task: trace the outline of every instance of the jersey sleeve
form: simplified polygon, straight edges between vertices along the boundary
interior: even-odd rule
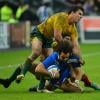
[[[45,59],[42,63],[45,67],[46,69],[50,66],[54,64],[55,64],[55,62],[58,58],[58,54],[59,53],[55,52],[53,53]]]

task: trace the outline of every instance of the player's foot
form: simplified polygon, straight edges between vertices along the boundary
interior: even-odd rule
[[[10,86],[11,82],[10,83],[9,79],[0,79],[0,84],[1,84],[6,88],[8,88]]]
[[[100,85],[98,85],[95,83],[91,83],[91,88],[95,89],[96,90],[100,90]]]
[[[30,90],[28,91],[32,92],[33,90],[33,92],[46,93],[53,93],[53,91],[50,91],[46,89],[38,89],[38,86],[34,86],[28,89]]]
[[[55,93],[52,91],[50,91],[46,89],[41,89],[41,90],[37,88],[37,92],[42,93]]]
[[[23,74],[19,74],[21,75],[18,75],[16,81],[19,81],[24,79],[24,75]]]
[[[17,81],[15,82],[19,84],[21,81],[22,80],[16,80],[18,79],[14,80]]]
[[[90,85],[88,85],[84,84],[84,86],[93,88],[95,90],[100,90],[100,85],[96,85],[98,84],[92,82]]]
[[[34,86],[28,89],[30,90],[28,91],[32,92],[33,90],[33,92],[37,92],[37,87],[39,86]]]

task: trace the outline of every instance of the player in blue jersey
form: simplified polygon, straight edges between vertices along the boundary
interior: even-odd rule
[[[59,84],[61,88],[63,86],[64,86],[63,89],[64,90],[66,89],[67,85],[69,86],[69,84],[62,84],[63,83],[63,79],[64,81],[67,77],[68,79],[72,73],[70,73],[70,71],[68,67],[69,63],[71,65],[75,73],[73,74],[77,75],[73,77],[75,77],[73,81],[79,84],[79,81],[83,81],[86,87],[87,84],[87,87],[90,87],[96,90],[100,90],[100,86],[97,85],[90,81],[85,73],[82,73],[83,69],[82,71],[81,64],[81,62],[79,57],[75,55],[70,55],[69,59],[66,61],[66,64],[64,61],[60,61],[59,58],[59,56],[60,58],[59,53],[55,52],[51,55],[39,65],[38,66],[36,69],[36,72],[38,72],[44,75],[52,77],[56,77],[61,76],[57,79],[52,79],[50,82],[54,87]],[[49,73],[51,72],[48,72],[49,67],[53,65],[54,66],[59,65],[58,68],[59,70],[60,68],[60,76],[58,72],[55,72],[53,69],[53,72]],[[30,88],[30,91],[34,90],[34,86],[33,88]],[[54,48],[57,50],[58,47]],[[74,89],[70,90],[73,91],[74,91]],[[66,67],[63,66],[67,66],[67,70]],[[68,36],[67,39],[69,39]],[[43,89],[43,84],[42,87]],[[68,87],[67,90],[68,92]],[[44,80],[43,78],[42,80]],[[64,83],[66,83],[65,81]],[[72,77],[71,78],[72,80]]]
[[[80,60],[78,59],[80,58],[75,55],[72,55],[72,46],[71,42],[68,42],[70,41],[65,39],[60,46],[58,52],[54,52],[49,56],[42,62],[36,67],[35,72],[41,75],[41,77],[40,82],[41,83],[42,81],[42,85],[40,84],[39,85],[37,89],[37,91],[41,92],[44,91],[45,84],[45,80],[48,79],[49,79],[52,84],[53,82],[53,85],[57,85],[61,87],[62,87],[62,85],[65,81],[65,80],[69,81],[67,80],[70,76],[71,78],[71,68],[70,64],[72,64],[73,67],[77,67],[78,66],[79,68],[80,64],[78,61],[76,65],[76,61]],[[66,91],[69,91],[74,92],[72,91],[78,92],[76,91],[80,92],[79,91],[81,92],[81,88],[76,84],[75,83],[72,85],[70,80],[70,83],[68,83],[71,87],[73,87],[74,90],[70,89],[72,90],[68,90],[68,88]],[[74,58],[76,60],[70,60]],[[65,91],[65,89],[65,88],[61,90],[64,90]],[[43,83],[44,80],[44,85]]]
[[[16,73],[20,73],[21,72],[21,68],[20,67],[16,68],[15,72],[11,75],[12,76],[6,79],[0,79],[0,82],[5,88],[8,88],[11,84],[16,79]],[[100,87],[98,87],[97,85],[94,84],[92,84],[92,82],[89,81],[88,77],[85,74],[83,75],[84,77],[82,77],[82,81],[84,81],[84,83],[89,87],[92,87],[93,89],[95,89],[95,90],[100,90]],[[70,56],[70,60],[69,60],[69,63],[71,63],[73,67],[75,67],[75,68],[77,67],[78,69],[80,65],[80,63],[79,63],[79,58],[77,56],[75,57],[75,56]],[[33,65],[32,69],[30,69],[30,72],[32,72],[33,74],[35,74],[34,70],[35,70],[36,64],[34,68],[34,65]],[[57,54],[59,54],[60,51],[59,50],[58,51],[53,53],[55,55],[57,56]],[[75,61],[76,58],[77,64],[75,62],[71,62],[71,61]],[[50,61],[52,61],[53,62],[52,56],[51,58]],[[61,80],[63,80],[64,78],[61,77]],[[62,81],[57,83],[61,83]],[[62,56],[65,56],[65,55],[62,55]],[[69,55],[66,55],[68,57]],[[65,49],[65,51],[67,50]],[[45,62],[43,62],[45,64]],[[62,74],[61,76],[63,76]],[[59,76],[59,75],[56,75]],[[77,66],[75,67],[75,66]],[[61,70],[63,70],[61,69]],[[49,73],[51,75],[51,74]],[[52,76],[54,76],[52,75]],[[58,80],[58,81],[60,81]],[[67,46],[67,45],[66,45]],[[68,49],[68,48],[67,49]],[[70,51],[71,52],[71,51]],[[57,52],[58,52],[58,53]],[[65,57],[66,58],[66,57]],[[63,60],[64,60],[64,59]],[[67,59],[66,59],[67,60]],[[73,60],[72,59],[73,59]],[[60,61],[61,62],[61,61]],[[49,63],[49,62],[48,63]],[[61,67],[62,68],[62,67]],[[68,70],[68,69],[67,69]],[[69,74],[68,74],[69,75]],[[48,76],[48,75],[47,75]],[[67,76],[68,77],[68,76]],[[51,83],[52,83],[52,82]]]

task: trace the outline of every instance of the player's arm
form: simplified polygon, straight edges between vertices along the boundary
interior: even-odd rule
[[[73,53],[81,57],[80,46],[77,38],[76,38],[72,40],[73,46]]]
[[[80,46],[77,38],[72,41],[73,45],[73,54],[78,55],[80,58],[80,60],[79,60],[82,65],[84,65],[85,62],[82,57],[81,54]]]
[[[79,80],[80,81],[82,77],[82,72],[83,74],[82,69],[81,67],[76,67],[78,68],[74,68],[74,72],[76,77],[75,76],[75,80]]]
[[[57,54],[56,53],[52,53],[52,54],[48,56],[45,60],[36,67],[35,72],[41,74],[45,76],[49,76],[52,75],[48,72],[47,68],[52,65],[54,64],[55,60],[57,57],[56,58]],[[51,59],[52,59],[52,60],[51,61]]]
[[[41,74],[45,76],[50,76],[50,75],[45,67],[43,63],[41,63],[36,67],[35,71],[36,73]]]
[[[55,40],[59,43],[61,42],[63,38],[62,37],[62,33],[61,35],[62,31],[58,29],[54,29],[54,36]]]
[[[54,36],[55,40],[59,43],[63,40],[62,33],[62,29],[63,31],[62,27],[64,20],[65,19],[61,16],[57,16],[55,19],[54,26]]]
[[[75,25],[74,27],[74,32],[73,30],[74,34],[70,37],[72,37],[73,51],[73,54],[78,55],[80,58],[80,63],[83,64],[84,64],[84,60],[82,59],[80,46],[78,40],[78,33]]]

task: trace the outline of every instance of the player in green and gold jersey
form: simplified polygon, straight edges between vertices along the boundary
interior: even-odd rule
[[[24,64],[23,63],[23,67],[20,74],[17,76],[17,80],[19,80],[23,79],[27,71],[31,68],[32,64],[35,60],[35,59],[41,55],[43,55],[42,57],[44,58],[51,54],[53,50],[52,49],[51,45],[53,41],[53,39],[57,41],[58,44],[60,44],[64,37],[68,35],[72,38],[71,39],[73,46],[73,53],[79,56],[81,60],[80,49],[78,41],[78,34],[77,29],[75,24],[82,18],[84,12],[83,8],[79,7],[76,7],[72,9],[68,12],[61,12],[53,15],[43,22],[36,27],[35,27],[31,33],[31,40],[32,48],[32,52],[28,57]]]

